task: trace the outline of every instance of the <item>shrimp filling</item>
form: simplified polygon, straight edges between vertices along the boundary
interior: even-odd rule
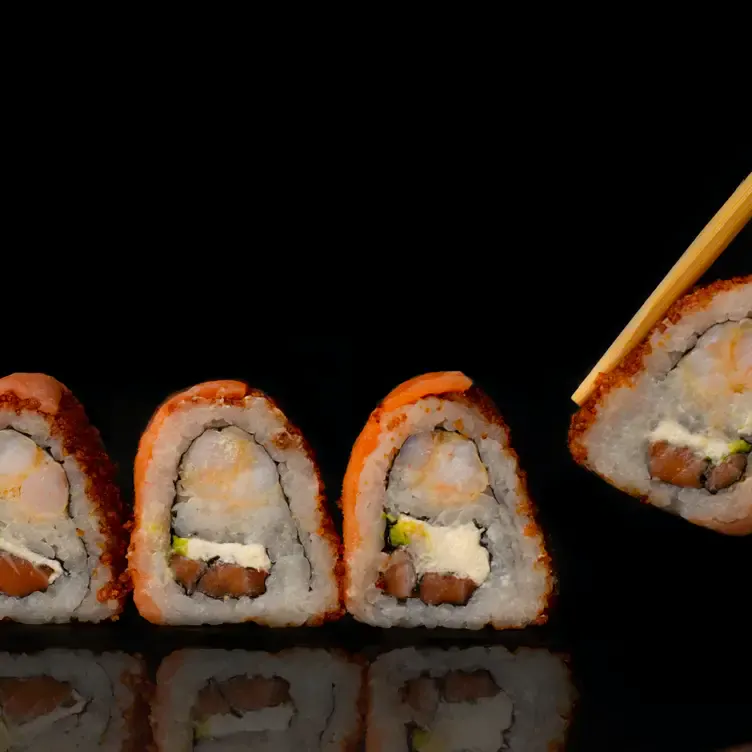
[[[69,488],[66,474],[62,466],[30,438],[12,429],[0,430],[0,592],[11,597],[24,597],[45,590],[64,574],[61,564],[54,558],[34,549],[42,549],[48,554],[55,553],[48,544],[34,538],[34,532],[68,519]]]
[[[678,396],[678,406],[671,416],[665,416],[648,435],[648,465],[651,478],[680,487],[705,489],[711,493],[722,491],[744,479],[749,469],[749,456],[752,449],[752,319],[715,325],[699,338],[695,347],[684,356],[666,378],[666,389]]]
[[[490,557],[482,539],[484,530],[465,514],[475,504],[496,503],[489,488],[488,474],[474,442],[459,433],[439,429],[410,436],[396,458],[389,476],[387,499],[385,550],[388,556],[382,572],[381,585],[386,593],[399,599],[418,597],[428,605],[465,605],[476,590],[490,575]]]
[[[266,592],[266,581],[273,568],[273,547],[281,550],[288,543],[294,526],[275,462],[250,434],[235,426],[208,429],[193,442],[183,457],[180,465],[176,500],[172,509],[174,534],[170,565],[175,579],[189,595],[195,592],[214,598],[258,597]]]

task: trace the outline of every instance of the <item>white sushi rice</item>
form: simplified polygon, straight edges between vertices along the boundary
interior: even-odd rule
[[[219,402],[208,405],[200,402],[184,404],[165,419],[154,445],[145,480],[146,492],[141,521],[135,532],[130,564],[150,579],[148,596],[159,606],[166,624],[214,624],[257,620],[273,626],[300,625],[337,607],[339,598],[335,570],[336,558],[327,541],[319,534],[324,522],[319,503],[320,484],[313,462],[296,438],[289,435],[284,415],[264,397],[248,395],[241,406]],[[176,521],[177,531],[220,542],[263,543],[272,562],[265,593],[257,598],[245,597],[221,600],[196,592],[189,596],[175,580],[169,566],[171,519],[181,459],[192,443],[208,430],[225,426],[236,426],[251,436],[270,461],[277,485],[285,495],[242,514],[207,513],[198,505],[185,504],[178,498]]]
[[[663,421],[672,421],[695,424],[700,431],[704,428],[704,408],[680,384],[681,370],[673,370],[685,354],[697,345],[701,337],[711,335],[715,326],[752,319],[752,283],[717,293],[707,307],[687,313],[675,325],[668,322],[666,332],[655,332],[650,339],[651,352],[644,360],[643,369],[632,378],[630,385],[614,389],[607,394],[598,409],[597,419],[580,439],[587,451],[587,465],[615,485],[636,495],[645,496],[653,504],[699,522],[729,523],[745,517],[752,511],[752,467],[748,469],[745,477],[729,488],[712,496],[706,489],[681,488],[650,478],[647,457],[649,437]],[[724,417],[738,425],[720,426],[725,430],[741,429],[745,418],[752,419],[752,393],[748,390],[727,406]]]
[[[253,749],[262,752],[301,752],[308,751],[333,752],[345,749],[360,728],[358,703],[362,682],[361,668],[336,653],[296,648],[276,654],[258,652],[210,650],[185,650],[174,653],[164,660],[158,671],[156,693],[152,714],[152,724],[159,752],[183,752],[194,748],[198,752]],[[274,678],[279,677],[288,682],[293,711],[291,717],[287,705],[281,708],[272,716],[266,715],[267,730],[248,731],[222,738],[203,738],[194,742],[196,728],[192,712],[199,693],[211,680],[218,683],[239,676]],[[255,717],[255,725],[262,725],[264,710],[249,713]],[[290,721],[281,729],[277,728],[282,715]]]
[[[546,752],[564,743],[576,695],[565,663],[561,658],[545,650],[520,648],[514,654],[500,646],[459,649],[399,649],[380,656],[371,666],[368,673],[367,749],[371,752],[411,752],[408,746],[408,724],[415,722],[415,712],[404,700],[402,690],[408,680],[423,676],[440,679],[451,671],[488,671],[501,691],[496,697],[461,703],[439,703],[434,726],[426,730],[427,749],[431,749],[431,735],[440,735],[441,744],[433,746],[446,752],[498,750],[503,746],[498,741],[502,738],[509,752]],[[455,739],[461,726],[463,739]]]
[[[106,653],[97,656],[87,651],[73,651],[52,649],[31,655],[23,654],[0,653],[0,678],[26,678],[47,676],[70,685],[75,692],[76,706],[70,709],[61,708],[53,714],[57,719],[42,717],[31,723],[15,727],[9,726],[6,718],[0,721],[11,749],[19,752],[43,750],[62,752],[96,749],[105,752],[120,752],[133,722],[127,715],[135,700],[130,679],[143,676],[144,667],[136,658],[120,653]]]
[[[486,420],[479,410],[466,404],[436,397],[429,397],[380,416],[381,430],[378,444],[367,458],[359,479],[356,514],[361,540],[356,550],[348,550],[347,608],[356,618],[376,626],[418,626],[480,629],[490,622],[498,628],[524,625],[536,620],[546,606],[549,583],[548,568],[544,561],[545,553],[538,537],[525,535],[525,527],[534,521],[518,507],[528,501],[518,475],[517,461],[509,451],[506,434],[502,428]],[[417,515],[432,515],[432,523],[451,525],[474,522],[485,528],[491,571],[466,606],[441,605],[431,606],[414,597],[403,602],[384,594],[376,582],[385,557],[382,552],[386,522],[384,512],[386,508]],[[459,432],[473,441],[487,473],[491,493],[482,493],[470,504],[437,505],[428,498],[404,497],[395,483],[396,494],[387,489],[392,459],[410,436],[438,428]]]
[[[36,592],[24,598],[15,598],[0,594],[0,617],[26,623],[66,622],[72,619],[97,622],[110,617],[120,607],[117,601],[99,602],[96,593],[113,577],[110,568],[99,561],[105,545],[105,536],[100,532],[98,514],[87,494],[88,481],[74,457],[64,454],[60,439],[51,435],[50,426],[46,417],[40,414],[26,411],[18,415],[15,411],[0,409],[0,430],[11,429],[27,436],[52,457],[65,471],[69,492],[67,515],[55,521],[27,523],[18,520],[17,515],[3,513],[4,505],[13,502],[0,499],[0,535],[43,556],[59,560],[67,574],[58,578],[43,592]]]

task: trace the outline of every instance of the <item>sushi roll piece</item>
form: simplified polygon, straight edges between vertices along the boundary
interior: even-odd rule
[[[155,701],[151,712],[154,735],[159,752],[226,752],[252,749],[258,752],[343,752],[357,749],[362,735],[361,699],[363,688],[363,669],[360,663],[338,652],[297,648],[276,653],[212,650],[182,650],[169,655],[158,669]]]
[[[104,620],[118,615],[129,588],[125,568],[126,535],[124,531],[123,509],[113,466],[106,453],[97,430],[90,425],[80,403],[65,386],[47,375],[19,373],[0,379],[0,618],[30,623]]]
[[[342,502],[344,522],[347,608],[357,619],[378,626],[480,628],[490,623],[496,628],[518,627],[544,622],[553,579],[541,532],[536,523],[524,476],[509,442],[509,432],[492,401],[468,378],[458,371],[422,375],[395,388],[372,414],[354,446],[345,477]]]
[[[727,534],[742,535],[752,533],[752,290],[752,275],[701,287],[678,301],[638,348],[613,372],[601,376],[592,396],[573,417],[568,443],[575,460],[617,487],[656,506],[698,524]]]
[[[149,720],[149,703],[151,691],[144,664],[140,659],[121,653],[105,653],[98,655],[89,652],[53,649],[32,655],[0,653],[0,749],[12,752],[51,750],[66,752],[70,750],[99,750],[111,752],[132,752],[146,750],[151,739]]]
[[[563,750],[576,696],[565,660],[545,650],[522,648],[512,653],[502,646],[478,647],[463,649],[400,649],[381,655],[368,671],[366,752],[496,752],[502,749],[512,752],[548,752]]]
[[[266,395],[234,380],[204,383],[173,396],[158,409],[141,439],[135,465],[135,525],[129,556],[136,605],[143,617],[156,624],[212,624],[253,621],[271,626],[319,624],[342,613],[337,566],[339,545],[325,506],[322,483],[310,449],[300,433]]]

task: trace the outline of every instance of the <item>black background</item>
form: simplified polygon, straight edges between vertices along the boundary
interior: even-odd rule
[[[131,468],[139,437],[153,411],[170,393],[206,379],[238,378],[268,392],[306,435],[320,462],[333,514],[350,448],[374,405],[399,382],[423,372],[456,368],[468,374],[494,399],[509,425],[559,574],[558,598],[547,627],[509,635],[392,630],[392,635],[344,620],[325,629],[273,632],[259,628],[160,630],[145,624],[132,609],[112,627],[27,628],[4,624],[0,638],[12,650],[57,644],[108,644],[158,657],[185,643],[270,648],[290,644],[339,644],[353,650],[405,643],[486,641],[537,642],[568,651],[582,700],[572,742],[577,750],[711,750],[752,738],[752,665],[749,613],[752,537],[738,540],[700,529],[616,491],[572,463],[566,445],[571,393],[711,216],[752,168],[750,145],[708,138],[680,144],[673,133],[653,133],[638,144],[622,136],[588,142],[588,134],[534,145],[468,139],[448,150],[445,139],[407,138],[396,153],[379,137],[351,145],[334,163],[325,147],[290,145],[262,178],[246,166],[230,185],[206,181],[184,164],[154,162],[154,176],[115,193],[90,187],[70,209],[36,213],[16,251],[7,254],[3,276],[6,325],[0,371],[47,371],[77,394],[117,463],[125,497],[132,496]],[[704,280],[752,273],[752,226],[747,227]],[[169,184],[159,177],[174,169]]]

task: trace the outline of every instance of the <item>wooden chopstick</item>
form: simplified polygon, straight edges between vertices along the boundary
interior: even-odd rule
[[[581,406],[592,393],[599,375],[609,372],[620,363],[631,350],[644,339],[653,326],[660,321],[672,304],[697,282],[752,217],[752,172],[735,191],[697,237],[593,369],[572,396],[573,401]]]

